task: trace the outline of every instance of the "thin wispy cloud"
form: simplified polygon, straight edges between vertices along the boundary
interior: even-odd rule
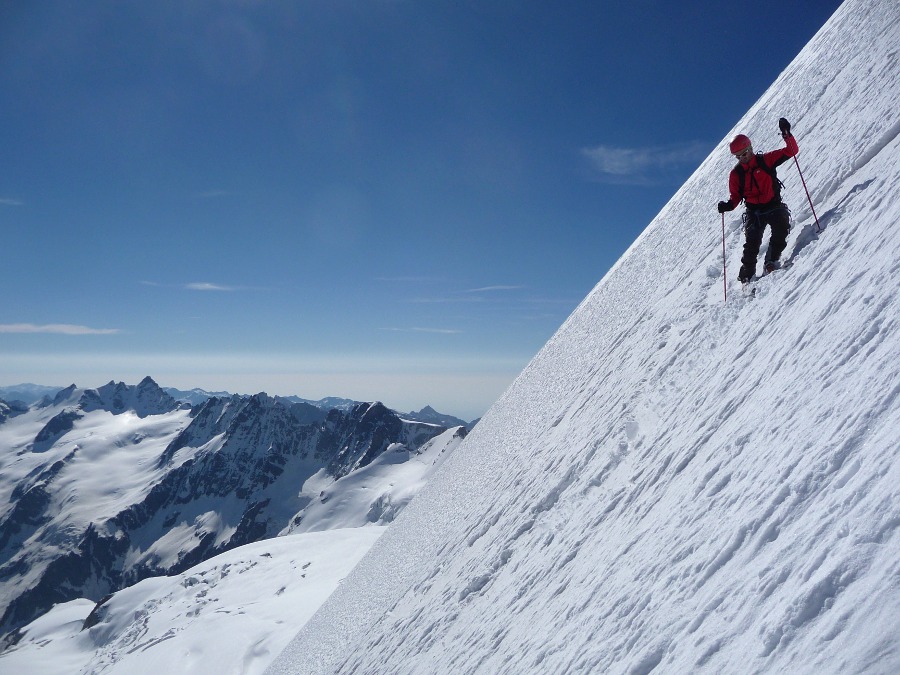
[[[522,290],[528,287],[521,285],[499,285],[499,284],[455,291],[450,291],[447,295],[427,297],[421,296],[409,300],[409,302],[418,304],[465,303],[472,303],[493,302],[497,300],[488,300],[485,294],[498,292]]]
[[[393,332],[413,332],[420,333],[443,334],[447,335],[454,334],[460,334],[464,331],[457,329],[447,329],[435,328],[417,327],[403,328],[396,327],[392,328],[382,328],[381,330]]]
[[[446,279],[442,277],[416,276],[407,276],[385,277],[375,277],[375,281],[395,283],[411,283],[424,284],[445,283]]]
[[[7,206],[22,206],[25,204],[21,200],[9,198],[0,198],[0,205]]]
[[[435,328],[413,327],[412,330],[414,332],[418,332],[450,335],[451,334],[460,334],[464,331],[456,329],[439,329]]]
[[[230,196],[230,192],[223,190],[215,189],[196,193],[195,197],[202,199],[212,199]]]
[[[195,282],[183,285],[185,289],[195,291],[230,292],[240,290],[240,287],[229,286],[205,282]]]
[[[26,323],[18,324],[0,324],[0,333],[13,334],[50,334],[73,335],[107,335],[120,333],[121,329],[93,328],[86,326],[67,324],[46,324],[42,325]]]
[[[451,304],[456,303],[460,304],[467,303],[477,303],[486,302],[483,297],[470,294],[451,296],[436,296],[428,297],[422,296],[409,299],[407,302],[414,304]]]
[[[582,150],[582,155],[589,161],[594,177],[600,181],[621,184],[654,184],[667,181],[673,170],[696,166],[709,154],[711,147],[705,142],[687,142],[674,144],[641,148],[629,148],[600,145]]]
[[[270,289],[263,287],[258,287],[231,285],[209,282],[171,283],[164,283],[145,280],[140,282],[142,285],[157,288],[168,288],[191,291],[202,292],[228,292],[251,291],[265,291]]]
[[[475,293],[499,291],[516,290],[520,290],[525,288],[525,286],[517,285],[496,285],[492,286],[488,286],[466,290],[465,293]]]

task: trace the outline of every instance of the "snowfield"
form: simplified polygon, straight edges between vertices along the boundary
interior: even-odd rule
[[[310,498],[310,504],[293,519],[292,524],[281,533],[324,531],[390,523],[424,486],[433,472],[437,470],[464,439],[459,427],[446,431],[427,442],[415,453],[398,444],[389,448],[369,464],[335,481],[322,470],[306,481],[300,491],[300,496]]]
[[[384,527],[368,527],[279,537],[241,547],[205,562],[178,576],[150,578],[113,595],[96,613],[96,624],[82,631],[82,626],[97,604],[84,599],[61,604],[28,626],[19,647],[0,655],[0,672],[36,675],[57,675],[61,673],[126,673],[130,675],[167,673],[260,673],[292,638],[298,627],[309,618],[383,532]]]
[[[555,335],[267,672],[271,673],[685,673],[689,672],[900,673],[900,249],[900,4],[892,0],[848,0],[694,174]],[[799,160],[824,230],[819,236],[794,163],[779,169],[795,222],[785,255],[793,265],[759,281],[754,299],[732,287],[723,303],[721,224],[714,204],[727,196],[728,140],[746,132],[760,151],[780,146],[777,119],[788,117],[800,144]],[[728,271],[735,280],[742,240],[737,211],[726,217]]]

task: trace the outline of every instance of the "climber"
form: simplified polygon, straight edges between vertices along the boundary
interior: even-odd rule
[[[764,264],[764,274],[780,268],[780,257],[785,247],[790,228],[790,211],[781,199],[781,183],[776,174],[776,167],[797,154],[799,150],[797,143],[791,132],[791,124],[784,118],[779,118],[779,126],[786,147],[771,152],[754,154],[750,138],[740,133],[730,144],[730,151],[739,161],[729,175],[730,200],[718,202],[719,214],[734,210],[743,200],[747,209],[743,217],[745,240],[739,278],[743,284],[752,280],[756,272],[757,260],[766,225],[772,228]]]

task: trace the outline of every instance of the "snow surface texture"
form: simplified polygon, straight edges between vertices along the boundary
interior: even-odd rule
[[[268,673],[612,673],[685,672],[900,673],[900,338],[900,200],[900,4],[893,0],[851,0],[845,3],[697,171],[554,336],[272,666]],[[799,159],[825,232],[818,236],[794,162],[779,169],[796,222],[785,255],[794,265],[761,280],[754,299],[733,291],[723,304],[720,220],[714,204],[727,196],[728,140],[739,131],[749,134],[758,150],[779,148],[778,117],[790,119],[801,148]],[[735,279],[742,241],[737,212],[727,219],[728,269]]]
[[[178,576],[150,578],[115,594],[96,611],[97,623],[85,631],[81,627],[97,603],[83,599],[55,606],[51,611],[30,624],[17,648],[0,655],[0,673],[44,675],[87,673],[154,675],[161,673],[241,673],[245,675],[262,672],[266,667],[384,531],[384,527],[368,527],[275,538],[240,547],[205,562]]]

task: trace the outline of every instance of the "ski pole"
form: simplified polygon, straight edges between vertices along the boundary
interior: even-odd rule
[[[725,237],[725,232],[724,213],[721,214],[722,230],[722,239],[723,261],[723,287],[724,303],[727,303],[727,264],[726,260]]]
[[[794,159],[803,185],[816,223],[816,232],[820,233],[823,231],[820,224],[813,205],[808,189],[797,159],[795,154]]]

